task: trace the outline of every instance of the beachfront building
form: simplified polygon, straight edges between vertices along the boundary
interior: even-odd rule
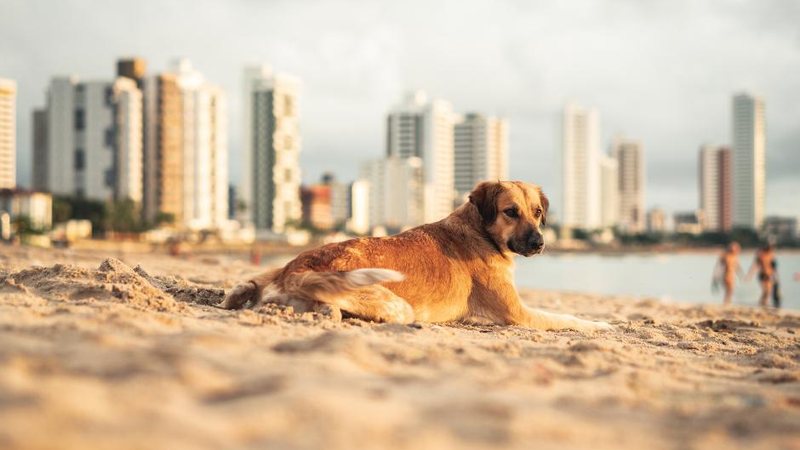
[[[601,224],[600,154],[600,136],[598,115],[596,110],[569,103],[564,109],[562,116],[562,204],[561,219],[562,225],[569,228],[592,229],[598,228]]]
[[[766,170],[765,166],[766,148],[765,113],[764,101],[760,98],[747,93],[741,93],[734,96],[732,100],[732,143],[733,211],[732,226],[737,227],[743,227],[751,229],[759,229],[762,225],[764,214]]]
[[[604,228],[612,228],[617,226],[619,221],[620,208],[619,203],[619,173],[617,160],[603,153],[600,159],[600,190],[601,194],[600,199],[601,208],[600,213],[600,226]]]
[[[207,82],[202,74],[194,68],[189,60],[179,58],[167,72],[144,77],[146,111],[144,172],[145,186],[145,218],[154,222],[159,216],[168,215],[176,228],[201,229],[216,229],[224,226],[228,217],[228,161],[226,101],[224,93],[219,87]]]
[[[0,78],[0,189],[13,189],[16,185],[16,104],[17,89],[16,82],[12,80]]]
[[[147,77],[144,82],[144,97],[145,109],[143,177],[144,181],[144,193],[143,212],[146,220],[154,224],[160,214],[171,216],[174,224],[184,224],[183,179],[184,170],[183,143],[183,107],[181,91],[177,79],[177,73],[165,72]]]
[[[674,214],[673,219],[675,233],[698,235],[702,233],[703,229],[702,225],[704,220],[702,211],[691,211],[689,212],[680,212]]]
[[[135,81],[140,90],[144,90],[144,85],[146,74],[146,62],[143,58],[137,57],[131,57],[129,58],[122,58],[117,61],[117,76],[129,78]]]
[[[468,113],[461,116],[456,116],[454,127],[454,176],[455,188],[459,201],[465,200],[475,185],[479,182],[489,180],[508,180],[508,123],[506,119],[486,116],[478,113]]]
[[[732,216],[731,212],[732,194],[731,153],[729,148],[710,145],[702,145],[699,152],[698,171],[699,207],[703,214],[703,229],[710,231],[730,231],[732,223]]]
[[[778,245],[793,244],[800,242],[800,236],[798,233],[798,221],[797,217],[768,216],[764,220],[762,228],[762,235],[771,241]]]
[[[33,162],[32,173],[32,188],[40,190],[47,190],[49,170],[48,122],[47,124],[48,112],[47,108],[34,108],[32,115],[32,158]]]
[[[369,183],[369,227],[382,226],[391,231],[397,231],[425,223],[425,213],[424,209],[425,191],[423,160],[414,156],[406,158],[391,157],[372,161],[365,164],[362,169],[361,178]]]
[[[33,229],[40,230],[49,230],[52,226],[52,196],[48,193],[16,188],[17,189],[0,189],[0,215],[4,214],[8,214],[11,221],[23,217],[28,219]]]
[[[59,77],[52,80],[47,93],[47,103],[45,110],[34,111],[34,187],[60,195],[73,196],[100,201],[129,199],[139,203],[142,199],[142,95],[135,82],[126,78],[118,78],[112,81],[80,81],[75,77]]]
[[[357,234],[365,234],[369,232],[370,228],[370,184],[368,180],[364,179],[359,179],[350,184],[349,195],[349,218],[345,227],[350,231]]]
[[[397,159],[418,158],[422,161],[423,187],[423,222],[432,222],[442,219],[453,211],[455,196],[454,171],[454,115],[450,103],[443,100],[429,100],[423,91],[417,91],[407,96],[401,103],[391,110],[387,117],[387,132],[386,153],[390,160]],[[402,163],[391,162],[392,167]]]
[[[246,68],[244,72],[244,112],[243,116],[245,147],[244,167],[245,173],[240,191],[248,212],[245,219],[252,222],[257,229],[280,233],[285,232],[288,226],[301,220],[302,210],[300,195],[301,176],[299,162],[301,139],[299,131],[299,113],[298,109],[299,81],[293,77],[283,74],[274,74],[268,66],[261,65]]]
[[[619,223],[622,230],[631,233],[643,232],[645,228],[645,170],[643,148],[639,141],[617,136],[612,143],[612,153],[618,164],[619,198]]]
[[[322,184],[329,187],[330,191],[331,214],[334,226],[339,227],[345,224],[350,217],[349,202],[350,190],[347,184],[339,182],[332,173],[328,173],[323,174],[321,181]]]
[[[334,225],[334,221],[332,212],[331,195],[332,194],[330,186],[323,184],[313,184],[315,185],[301,186],[302,219],[303,224],[321,230],[330,230]]]
[[[647,226],[647,231],[650,233],[662,233],[666,231],[666,215],[663,209],[659,208],[653,208],[648,211],[646,218]]]

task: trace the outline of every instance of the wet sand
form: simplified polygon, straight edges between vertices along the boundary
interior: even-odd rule
[[[152,254],[0,247],[0,448],[204,448],[438,449],[443,448],[670,448],[734,448],[763,449],[800,448],[800,314],[752,308],[666,304],[653,300],[538,291],[523,291],[523,299],[532,306],[614,323],[616,331],[594,333],[533,331],[515,327],[419,324],[404,326],[302,314],[271,306],[235,312],[212,308],[228,287],[261,270],[236,257],[207,255],[184,259]]]

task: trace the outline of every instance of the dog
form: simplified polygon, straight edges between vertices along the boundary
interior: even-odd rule
[[[513,281],[513,258],[515,254],[528,257],[542,252],[545,244],[541,230],[546,222],[549,202],[540,187],[517,181],[480,182],[469,195],[469,200],[447,217],[437,222],[423,225],[393,236],[377,238],[359,238],[327,245],[304,252],[280,269],[269,271],[237,286],[230,291],[219,306],[226,309],[236,309],[263,302],[292,306],[296,312],[339,310],[367,320],[406,324],[414,322],[460,322],[511,325],[543,330],[573,329],[584,331],[611,329],[610,324],[585,320],[569,315],[551,313],[528,308],[521,301]]]

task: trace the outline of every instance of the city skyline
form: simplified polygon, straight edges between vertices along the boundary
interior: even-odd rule
[[[530,6],[502,2],[491,8],[467,2],[462,10],[433,5],[423,24],[452,15],[466,20],[464,25],[449,17],[445,22],[453,37],[439,36],[424,27],[419,37],[407,33],[422,5],[410,4],[404,12],[395,7],[364,5],[362,18],[347,18],[343,26],[326,25],[328,16],[347,6],[337,1],[306,13],[301,5],[258,5],[239,3],[201,7],[195,22],[179,20],[170,29],[182,8],[168,5],[160,15],[144,14],[152,5],[105,4],[97,10],[99,24],[123,13],[142,20],[110,29],[69,18],[73,3],[46,4],[54,13],[39,17],[35,2],[10,3],[0,23],[7,39],[0,40],[0,76],[19,81],[18,171],[20,184],[30,185],[31,121],[29,113],[41,98],[50,75],[77,73],[86,79],[108,76],[110,62],[130,53],[140,55],[157,68],[181,53],[192,58],[200,69],[230,93],[232,178],[241,173],[242,142],[239,87],[241,66],[250,61],[265,61],[304,80],[302,174],[306,183],[316,181],[321,173],[332,169],[342,181],[356,178],[359,162],[382,154],[385,111],[404,93],[419,87],[452,102],[462,110],[478,110],[509,117],[511,176],[542,184],[556,205],[560,204],[557,138],[558,110],[570,98],[602,111],[603,142],[618,132],[638,137],[647,148],[649,171],[647,209],[657,205],[676,212],[696,204],[696,147],[704,141],[730,145],[729,95],[746,89],[763,97],[768,105],[767,214],[799,214],[792,195],[798,186],[800,127],[791,112],[800,98],[799,82],[789,77],[800,65],[789,9],[798,7],[750,2],[725,7],[682,3],[634,5],[619,2]],[[230,35],[232,41],[222,46],[196,32],[198,23],[212,24]],[[504,26],[467,32],[469,21],[459,15],[476,13]],[[318,26],[313,34],[301,35],[286,25],[270,26],[277,15],[288,24],[301,22]],[[35,34],[45,28],[65,37],[46,46]],[[92,50],[76,56],[66,49],[87,48]],[[475,64],[475,51],[486,56],[486,62]],[[49,23],[50,16],[67,19]],[[667,51],[660,48],[664,41],[670,41]],[[452,45],[466,38],[466,45]],[[164,35],[172,42],[164,47]]]

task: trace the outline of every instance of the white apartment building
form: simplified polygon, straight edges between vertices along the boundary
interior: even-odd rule
[[[104,81],[79,82],[76,77],[60,77],[52,80],[48,92],[47,105],[43,115],[39,110],[34,114],[36,134],[34,140],[34,179],[37,189],[47,190],[55,194],[73,196],[102,201],[128,198],[136,202],[142,201],[142,96],[134,81],[127,78],[118,78],[112,82]]]
[[[732,138],[733,214],[733,226],[757,229],[761,227],[764,216],[766,167],[765,169],[766,147],[765,110],[764,102],[761,98],[745,93],[741,93],[734,96],[732,100]]]
[[[423,159],[414,156],[406,158],[392,157],[371,161],[365,164],[362,170],[361,179],[367,181],[369,185],[369,227],[383,226],[393,231],[398,231],[404,228],[416,226],[425,223],[424,216],[424,201],[425,197]]]
[[[227,221],[228,209],[228,161],[226,101],[223,91],[217,87],[206,82],[203,76],[185,58],[176,62],[173,69],[181,95],[182,109],[183,183],[183,226],[193,229],[205,229],[221,227]]]
[[[350,186],[349,207],[350,205],[350,217],[347,221],[347,229],[358,234],[367,234],[370,230],[370,182],[365,179],[360,179],[353,182]]]
[[[244,107],[245,167],[248,171],[243,179],[242,196],[250,212],[249,217],[257,229],[267,229],[277,233],[285,232],[288,224],[301,220],[302,208],[300,196],[301,173],[299,165],[299,155],[301,147],[298,104],[300,82],[293,77],[281,74],[273,74],[269,66],[247,67],[244,72]]]
[[[451,103],[441,100],[429,101],[425,92],[419,91],[410,95],[401,103],[389,112],[387,119],[387,157],[392,158],[403,158],[418,157],[422,159],[424,210],[422,222],[433,222],[441,219],[452,213],[455,196],[454,171],[454,116]]]
[[[612,228],[618,225],[619,221],[620,209],[619,172],[617,160],[611,156],[603,154],[600,159],[600,184],[601,196],[600,201],[601,205],[600,218],[600,226],[607,228]]]
[[[731,229],[731,201],[732,197],[731,174],[731,153],[729,148],[709,145],[704,145],[700,147],[698,166],[699,207],[703,214],[703,230],[724,231]]]
[[[596,110],[569,104],[564,109],[562,119],[562,225],[572,228],[593,229],[601,225],[600,155],[600,136],[598,115]]]
[[[456,117],[454,127],[454,173],[455,187],[459,201],[465,199],[477,183],[488,180],[508,180],[508,123],[504,118],[488,117],[478,113],[468,113]]]
[[[618,164],[619,186],[619,218],[621,228],[628,232],[642,232],[645,228],[645,170],[643,149],[639,141],[616,137],[612,145],[612,153]]]
[[[12,80],[0,78],[0,189],[12,189],[16,187],[16,104],[17,89],[16,82]]]

